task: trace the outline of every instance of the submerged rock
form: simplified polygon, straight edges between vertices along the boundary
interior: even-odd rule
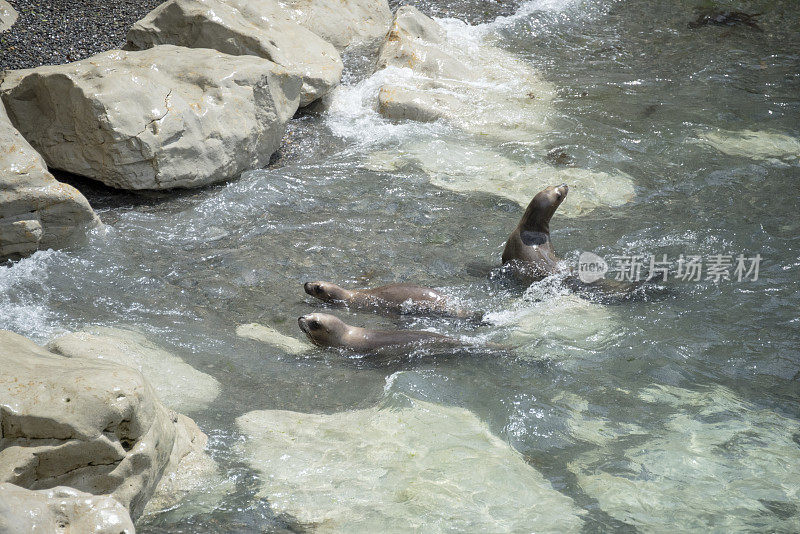
[[[83,235],[86,228],[97,225],[100,221],[83,195],[73,187],[57,181],[48,171],[42,158],[12,125],[3,107],[0,103],[0,260],[10,257],[26,256],[38,250],[62,246]]]
[[[166,406],[180,412],[204,410],[216,399],[220,391],[219,382],[211,376],[195,369],[176,356],[149,341],[145,336],[138,332],[121,329],[97,327],[89,330],[59,336],[47,345],[47,349],[55,353],[71,358],[96,359],[118,363],[139,370],[153,387],[159,398]]]
[[[64,486],[34,491],[6,483],[0,483],[0,534],[68,534],[72,533],[91,534],[134,534],[135,529],[127,510],[118,502],[109,496],[97,496]]]
[[[340,0],[333,2],[326,0],[283,0],[281,4],[293,21],[307,28],[325,40],[333,44],[337,49],[342,50],[349,46],[369,42],[384,36],[392,19],[392,13],[386,0]]]
[[[271,345],[276,348],[289,354],[296,355],[302,354],[314,348],[311,344],[296,338],[282,334],[275,329],[269,326],[256,323],[248,323],[250,324],[239,325],[236,329],[236,334],[240,337],[250,339]]]
[[[553,86],[546,82],[522,60],[481,40],[461,39],[457,41],[451,39],[440,25],[411,6],[401,6],[398,10],[379,52],[376,71],[385,70],[384,83],[378,95],[378,109],[383,116],[393,119],[427,121],[442,119],[467,131],[504,140],[525,140],[533,133],[546,130],[547,115],[555,94]]]
[[[170,0],[162,4],[133,26],[128,33],[126,49],[133,50],[147,49],[155,45],[170,44],[195,48],[211,48],[227,54],[237,55],[250,54],[270,60],[302,78],[300,105],[304,106],[323,96],[340,82],[343,65],[336,48],[309,30],[292,21],[286,9],[275,0]]]
[[[638,390],[637,401],[646,403],[645,413],[663,414],[657,424],[639,425],[614,425],[605,420],[579,414],[574,421],[578,439],[595,443],[601,446],[580,456],[569,465],[584,491],[597,501],[604,512],[645,532],[667,532],[679,525],[682,530],[702,532],[716,531],[737,532],[750,531],[791,532],[800,529],[800,511],[797,504],[800,493],[800,447],[798,443],[799,422],[743,400],[726,387],[715,386],[699,391],[664,385],[655,385]],[[594,429],[603,429],[602,436],[591,437],[598,433]]]
[[[5,31],[9,29],[16,21],[18,17],[18,13],[16,11],[9,3],[4,0],[0,0],[0,33]]]
[[[127,507],[134,520],[139,516],[164,475],[176,469],[187,455],[204,447],[205,437],[191,420],[164,407],[142,375],[134,369],[116,363],[59,356],[12,332],[0,331],[0,473],[0,481],[34,490],[65,486],[96,495],[108,495]]]
[[[610,307],[587,301],[573,294],[564,294],[545,298],[535,303],[529,303],[516,309],[490,314],[489,319],[497,324],[511,327],[508,343],[518,347],[516,352],[541,357],[562,358],[566,365],[581,365],[574,361],[583,354],[590,358],[597,350],[602,350],[618,336],[618,324]]]
[[[96,179],[114,187],[129,189],[162,189],[199,186],[235,177],[244,170],[264,166],[280,144],[286,124],[298,107],[301,80],[272,62],[251,55],[231,56],[212,50],[161,45],[144,51],[131,52],[112,50],[78,62],[7,73],[0,90],[11,120],[29,142],[40,152],[51,167]]]
[[[413,143],[403,146],[400,150],[382,151],[370,154],[366,166],[372,170],[381,171],[400,170],[407,166],[416,166],[429,176],[433,185],[457,192],[481,192],[505,197],[525,208],[536,193],[551,184],[566,183],[570,186],[570,197],[559,209],[559,215],[570,217],[577,216],[598,207],[615,207],[625,204],[633,198],[635,193],[632,177],[619,171],[612,173],[583,169],[575,167],[556,167],[540,163],[524,163],[513,160],[489,148],[464,141],[460,143],[438,140],[428,143]]]
[[[733,156],[738,156],[761,160],[776,159],[794,161],[800,159],[800,139],[787,135],[775,132],[746,130],[736,131],[719,130],[715,131],[699,132],[698,137],[700,143],[710,146],[723,153]]]
[[[324,415],[274,410],[250,412],[237,419],[237,425],[248,438],[241,447],[253,468],[261,472],[262,495],[276,512],[289,514],[318,532],[520,532],[578,532],[583,523],[572,500],[552,488],[547,480],[473,414],[467,410],[403,398],[404,405],[382,407]]]

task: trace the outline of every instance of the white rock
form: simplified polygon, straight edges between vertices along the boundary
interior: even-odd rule
[[[566,183],[570,186],[569,195],[563,205],[559,207],[558,216],[572,217],[581,215],[597,207],[616,207],[629,202],[635,195],[633,178],[619,171],[613,173],[568,167],[556,167],[544,164],[518,162],[500,154],[494,150],[465,140],[460,143],[440,139],[426,143],[410,143],[396,150],[374,152],[369,155],[366,164],[367,168],[378,171],[397,171],[414,164],[429,176],[433,185],[457,192],[480,192],[505,197],[525,208],[535,194],[548,186]]]
[[[51,341],[47,346],[50,351],[71,358],[98,359],[118,363],[132,367],[140,371],[155,390],[160,400],[168,407],[179,412],[198,411],[207,408],[221,392],[219,382],[211,376],[195,369],[176,356],[151,342],[139,332],[113,328],[96,327],[85,331],[63,335]]]
[[[264,166],[280,144],[286,123],[297,109],[302,80],[269,61],[251,55],[231,56],[212,50],[161,45],[144,51],[130,52],[112,50],[75,63],[9,72],[0,88],[2,97],[12,121],[22,134],[44,157],[50,166],[99,180],[114,187],[130,189],[161,189],[199,186],[235,177],[244,170]]]
[[[652,414],[663,414],[660,423],[645,428],[634,425],[615,427],[602,419],[589,424],[605,428],[604,438],[591,440],[603,446],[583,454],[569,465],[584,491],[599,502],[600,508],[611,516],[634,526],[641,532],[670,532],[679,524],[682,531],[703,532],[719,531],[730,532],[760,531],[793,532],[800,528],[797,504],[800,493],[800,448],[797,443],[797,421],[739,398],[733,391],[721,386],[713,386],[703,391],[693,391],[673,386],[655,385],[639,390],[636,401],[646,403],[642,409]],[[577,422],[581,427],[585,425],[582,414]]]
[[[10,4],[4,0],[0,0],[0,32],[3,32],[9,29],[16,21],[18,17],[18,14]]]
[[[540,78],[539,74],[518,58],[482,40],[451,38],[440,25],[411,6],[400,6],[379,53],[376,70],[386,69],[385,82],[378,95],[378,111],[387,118],[427,121],[442,119],[469,132],[505,140],[527,140],[533,134],[547,130],[547,118],[555,92],[554,87]]]
[[[723,153],[734,156],[740,156],[758,160],[779,159],[792,161],[800,158],[800,139],[787,135],[775,132],[746,130],[736,131],[719,130],[702,132],[698,134],[699,142],[706,144]]]
[[[59,356],[12,332],[0,331],[0,429],[0,480],[33,490],[67,486],[96,495],[109,495],[129,509],[132,519],[138,517],[164,474],[173,471],[186,455],[204,445],[205,437],[191,420],[166,409],[158,400],[154,391],[138,371],[115,363]]]
[[[352,45],[364,43],[383,37],[386,33],[392,18],[392,13],[386,0],[338,0],[334,2],[327,0],[284,0],[280,3],[287,8],[289,16],[297,23],[307,28],[340,50]]]
[[[343,67],[339,54],[335,47],[309,30],[291,20],[286,9],[275,0],[168,0],[135,24],[128,32],[126,49],[139,50],[162,44],[171,44],[195,48],[212,48],[224,53],[234,55],[250,54],[276,62],[304,80],[299,105],[304,106],[324,95],[339,83]]]
[[[588,301],[572,294],[546,297],[538,302],[520,304],[517,308],[488,315],[487,319],[499,325],[505,325],[511,328],[508,338],[505,342],[517,348],[517,353],[528,354],[541,358],[545,357],[562,359],[567,365],[574,365],[577,358],[593,358],[594,351],[601,351],[608,347],[619,335],[619,326],[610,307]]]
[[[169,513],[172,520],[188,516],[194,513],[200,513],[215,509],[226,495],[235,490],[235,484],[229,479],[224,477],[218,465],[204,450],[207,443],[207,438],[192,420],[179,414],[179,422],[176,443],[170,463],[171,469],[165,473],[145,507],[143,515],[158,513],[162,514]]]
[[[241,447],[252,467],[261,473],[262,496],[268,499],[272,509],[278,513],[288,513],[318,532],[568,532],[580,530],[582,522],[573,501],[552,488],[549,482],[506,443],[491,433],[485,424],[467,410],[407,399],[404,406],[389,406],[325,415],[273,410],[250,412],[237,419],[237,425],[248,438]]]
[[[0,483],[0,534],[68,534],[72,533],[91,534],[135,534],[134,525],[125,507],[111,497],[93,495],[63,486],[35,491],[23,488],[7,483]]]
[[[7,116],[4,107],[0,104],[0,259],[29,255],[37,250],[63,246],[83,235],[85,229],[98,224],[99,220],[85,198],[75,188],[57,181],[48,171],[42,158],[12,125]]]
[[[255,323],[239,325],[236,330],[236,334],[241,337],[250,339],[271,345],[278,349],[288,354],[297,355],[307,352],[314,347],[308,343],[296,338],[285,335],[279,332],[272,327]]]

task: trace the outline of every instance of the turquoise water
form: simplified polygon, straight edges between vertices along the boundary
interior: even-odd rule
[[[327,111],[300,115],[292,122],[280,155],[270,168],[245,173],[240,179],[198,191],[123,196],[82,183],[107,226],[70,250],[42,252],[0,271],[0,326],[43,342],[59,332],[95,325],[134,326],[222,384],[222,394],[208,410],[189,414],[211,438],[211,452],[236,488],[211,508],[175,510],[139,520],[140,532],[216,532],[279,531],[298,527],[291,517],[276,517],[267,500],[257,498],[259,476],[233,446],[243,440],[232,420],[251,410],[279,409],[326,414],[372,407],[397,394],[471,411],[581,509],[584,531],[800,531],[800,314],[799,153],[790,149],[800,136],[800,7],[794,2],[739,2],[734,8],[759,13],[762,32],[740,26],[689,27],[694,1],[562,2],[553,0],[514,4],[470,2],[416,3],[433,16],[461,18],[473,26],[445,20],[453,35],[481,36],[531,65],[556,89],[546,131],[529,140],[492,139],[442,124],[396,123],[382,119],[371,107],[371,61],[358,50],[347,56],[346,86]],[[490,153],[521,169],[537,168],[551,148],[563,148],[578,169],[631,176],[635,196],[624,205],[601,207],[570,217],[555,215],[550,228],[557,252],[573,261],[582,250],[602,255],[762,255],[758,281],[670,282],[666,297],[609,306],[576,303],[552,280],[525,291],[490,273],[523,209],[509,198],[470,190],[453,191],[434,184],[440,159],[411,158],[399,166],[375,165],[376,158],[408,153],[420,142],[429,147],[470,147],[472,172],[482,174],[481,155]],[[299,357],[235,335],[238,324],[258,322],[299,338],[296,316],[324,308],[302,292],[302,281],[327,279],[348,286],[369,286],[401,281],[436,286],[489,313],[493,325],[476,327],[456,321],[388,317],[346,310],[332,312],[355,325],[426,328],[458,336],[522,344],[528,349],[511,354],[444,354],[379,365],[321,350]],[[706,132],[729,132],[721,142],[703,142]],[[731,132],[759,132],[740,144]]]

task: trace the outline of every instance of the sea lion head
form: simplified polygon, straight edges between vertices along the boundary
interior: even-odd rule
[[[304,285],[304,289],[306,293],[325,302],[341,302],[346,301],[349,297],[349,291],[333,283],[321,281],[314,282],[306,282]]]
[[[300,328],[307,336],[312,343],[321,347],[343,347],[347,345],[345,337],[350,327],[345,323],[333,315],[321,313],[313,313],[302,316],[298,318],[298,324]]]
[[[549,222],[555,212],[566,197],[569,189],[565,182],[558,186],[550,186],[536,194],[529,204],[521,221],[521,225],[527,229],[543,231],[549,233]]]

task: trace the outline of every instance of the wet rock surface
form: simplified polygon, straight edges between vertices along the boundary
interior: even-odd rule
[[[169,0],[134,25],[128,33],[126,49],[139,50],[162,44],[170,44],[195,48],[210,48],[232,55],[255,55],[275,62],[304,79],[300,104],[304,106],[323,96],[339,83],[343,67],[341,59],[335,47],[307,29],[292,21],[289,12],[274,0],[243,1],[201,0]]]
[[[2,105],[0,105],[0,259],[13,258],[29,255],[37,250],[62,246],[82,236],[84,229],[98,224],[99,220],[87,201],[80,192],[71,186],[57,181],[49,172],[42,158],[13,126],[9,120]]]
[[[264,167],[280,144],[286,123],[298,107],[301,80],[270,61],[252,56],[228,56],[213,50],[161,45],[144,51],[132,52],[113,50],[76,63],[7,73],[0,90],[11,120],[52,167],[95,179],[117,188],[130,189],[166,189],[178,187],[195,187],[236,177],[245,169]]]
[[[59,356],[12,332],[0,331],[0,429],[0,481],[35,490],[66,486],[95,495],[109,495],[130,510],[131,517],[138,518],[164,474],[173,471],[191,451],[204,449],[205,437],[191,420],[164,407],[139,371],[115,363]]]

